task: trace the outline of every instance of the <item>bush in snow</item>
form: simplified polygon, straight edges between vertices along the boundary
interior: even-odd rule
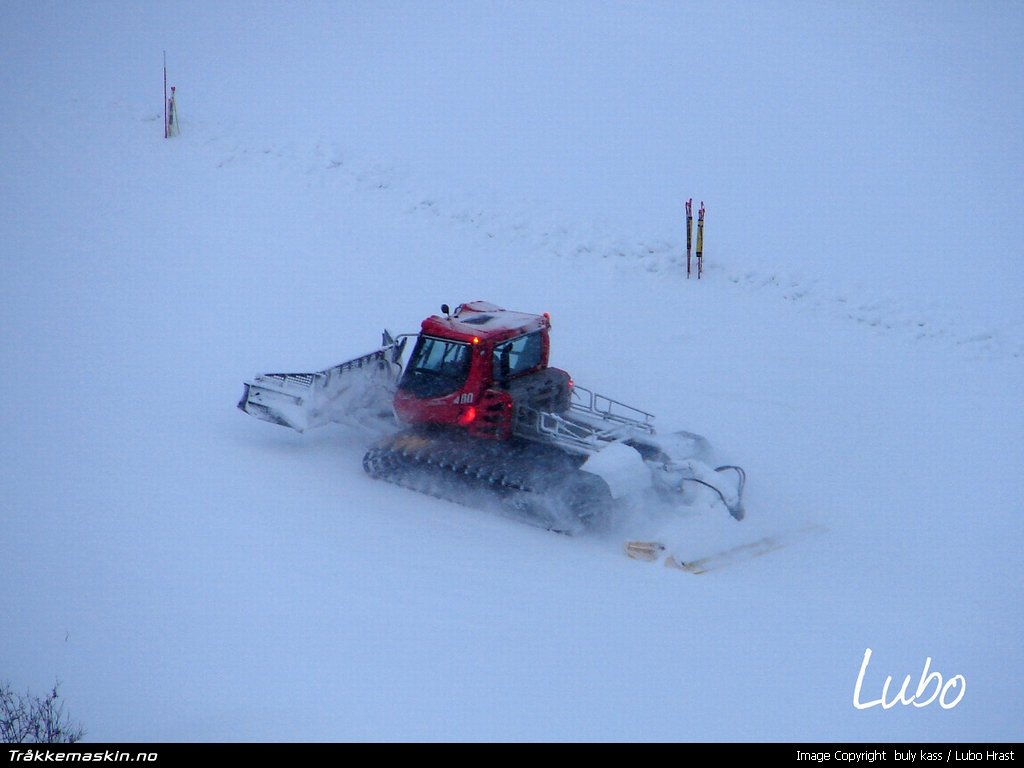
[[[44,697],[33,696],[29,693],[21,694],[14,692],[9,682],[1,682],[0,687],[0,743],[72,743],[80,741],[84,735],[84,730],[79,726],[71,723],[64,711],[63,702],[59,702],[59,681]]]

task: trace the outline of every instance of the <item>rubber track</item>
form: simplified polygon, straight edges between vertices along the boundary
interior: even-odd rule
[[[362,460],[364,468],[370,476],[429,495],[469,506],[492,509],[549,529],[567,533],[577,532],[605,518],[613,504],[610,490],[602,478],[579,469],[580,459],[548,446],[526,443],[495,443],[467,438],[457,433],[410,431],[387,438],[369,449]]]

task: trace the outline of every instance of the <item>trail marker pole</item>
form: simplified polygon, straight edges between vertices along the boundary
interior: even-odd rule
[[[704,221],[705,215],[705,208],[702,200],[698,214],[696,249],[697,267],[697,276],[699,280],[702,275],[703,234]]]
[[[166,50],[163,53],[163,95],[164,117],[164,137],[165,139],[169,137],[168,124],[168,109],[167,86]]]
[[[178,116],[176,105],[176,101],[175,86],[170,86],[170,98],[168,99],[167,132],[168,137],[178,136],[180,132]]]
[[[163,82],[164,88],[164,138],[169,138],[180,134],[178,115],[176,107],[175,85],[170,87],[170,95],[168,98],[167,87],[167,78],[166,53],[164,50]]]
[[[685,203],[686,215],[686,227],[687,269],[687,278],[689,279],[691,272],[691,258],[692,228],[693,221],[692,212],[692,198]]]

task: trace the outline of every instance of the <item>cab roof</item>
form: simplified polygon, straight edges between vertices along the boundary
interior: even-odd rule
[[[472,343],[475,337],[478,341],[498,342],[534,331],[550,328],[550,318],[545,314],[541,315],[510,311],[485,301],[475,301],[459,305],[449,316],[433,315],[425,319],[421,325],[422,332],[428,335]]]

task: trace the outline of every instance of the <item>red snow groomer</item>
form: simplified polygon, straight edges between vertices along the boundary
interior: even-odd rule
[[[688,432],[656,435],[653,415],[576,385],[565,371],[549,366],[551,321],[547,313],[540,315],[509,311],[480,300],[425,318],[418,334],[384,334],[382,348],[316,373],[259,375],[247,383],[238,407],[255,417],[302,431],[331,422],[383,425],[385,432],[366,452],[362,464],[370,476],[475,506],[496,501],[504,509],[553,529],[568,531],[611,514],[623,497],[622,486],[635,495],[637,483],[623,483],[622,475],[638,469],[649,477],[641,491],[684,504],[695,501],[687,489],[691,483],[711,489],[736,520],[743,518],[742,493],[746,475],[740,467],[716,463],[706,439]],[[407,356],[406,341],[416,338]]]

